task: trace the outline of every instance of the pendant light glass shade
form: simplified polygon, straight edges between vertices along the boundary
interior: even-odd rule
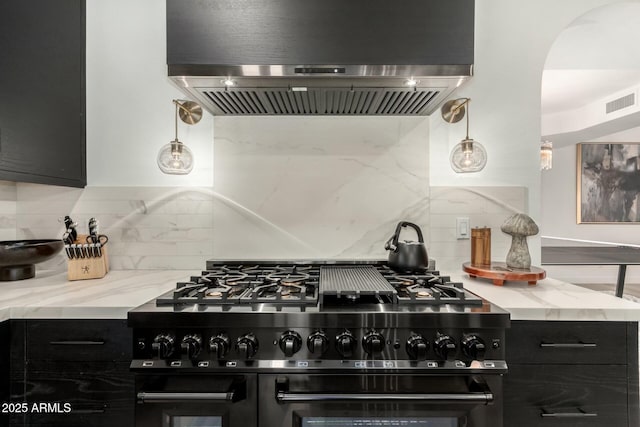
[[[541,143],[540,156],[540,166],[541,170],[548,170],[552,168],[552,141],[544,141]]]
[[[177,139],[163,146],[160,151],[157,158],[157,163],[161,171],[166,174],[179,175],[189,174],[193,169],[194,161],[193,155],[190,149]]]
[[[465,106],[470,102],[470,98],[462,98],[453,100],[446,102],[441,109],[441,113],[444,120],[450,123],[455,123],[459,121],[464,117],[466,111],[466,137],[460,143],[456,145],[450,156],[450,164],[453,170],[457,173],[468,173],[481,171],[485,166],[487,162],[487,154],[485,149],[480,143],[469,138],[469,121],[468,106],[465,111]]]
[[[193,124],[199,122],[202,117],[202,109],[197,103],[190,101],[184,101],[172,100],[176,106],[175,123],[175,139],[162,147],[157,156],[157,164],[161,171],[166,174],[177,175],[184,175],[189,173],[193,170],[194,162],[194,157],[192,151],[184,144],[178,140],[178,116],[184,123]]]
[[[487,162],[487,153],[483,146],[478,142],[471,139],[465,139],[456,145],[450,156],[450,163],[453,170],[458,173],[478,172],[484,168]]]

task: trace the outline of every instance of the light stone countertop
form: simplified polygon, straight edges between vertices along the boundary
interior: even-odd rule
[[[67,281],[66,272],[37,271],[36,278],[11,282],[0,282],[0,321],[10,318],[97,318],[126,319],[127,311],[144,303],[175,287],[176,281],[186,281],[192,275],[198,275],[201,271],[179,270],[112,270],[102,279]],[[494,286],[490,280],[472,279],[465,274],[451,277],[455,281],[463,281],[466,288],[510,312],[512,320],[585,320],[608,321],[640,321],[640,304],[552,279],[545,279],[533,287],[524,282],[506,282],[504,286]]]
[[[50,318],[73,319],[85,318],[108,319],[126,319],[128,311],[146,302],[175,287],[177,281],[187,281],[191,275],[200,275],[201,271],[181,270],[112,270],[102,279],[67,281],[67,272],[37,271],[35,278],[18,281],[0,282],[0,321],[10,318]]]
[[[473,279],[464,273],[451,276],[452,281],[462,281],[465,288],[510,312],[512,320],[556,320],[579,321],[640,321],[640,304],[626,299],[622,299],[609,294],[592,290],[550,278],[538,281],[536,285],[530,285],[526,282],[518,282],[508,281],[502,286],[493,285],[492,280],[479,278]],[[615,290],[615,285],[611,284],[611,290]]]

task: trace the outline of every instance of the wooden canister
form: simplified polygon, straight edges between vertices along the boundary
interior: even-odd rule
[[[476,266],[491,266],[491,228],[473,228],[471,231],[471,265]]]

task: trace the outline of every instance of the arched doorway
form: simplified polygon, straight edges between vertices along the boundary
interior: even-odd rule
[[[575,20],[559,34],[548,54],[542,78],[542,110],[541,131],[543,138],[553,142],[553,169],[542,171],[541,182],[541,223],[542,245],[585,244],[592,245],[596,242],[609,242],[615,244],[640,244],[640,224],[577,223],[578,170],[576,145],[583,142],[640,143],[640,49],[636,46],[640,35],[640,2],[618,2],[591,10]],[[554,277],[577,283],[611,281],[615,274],[608,268],[577,269],[553,267],[552,272]],[[640,282],[640,271],[629,270],[627,282]],[[633,209],[640,209],[640,203],[635,203]]]

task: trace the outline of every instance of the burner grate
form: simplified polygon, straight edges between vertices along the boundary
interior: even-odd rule
[[[416,275],[399,274],[385,266],[381,266],[379,270],[381,274],[398,292],[398,304],[413,304],[436,305],[448,304],[457,305],[476,305],[480,306],[484,303],[481,298],[465,290],[461,282],[452,282],[449,276],[441,276],[438,271],[426,271]]]
[[[178,282],[176,289],[163,295],[156,299],[156,305],[181,304],[222,305],[247,304],[273,304],[279,306],[316,306],[318,301],[319,273],[319,268],[311,266],[285,265],[264,266],[258,265],[222,265],[203,271],[201,276],[192,276],[189,282]]]
[[[190,304],[231,306],[236,305],[249,305],[256,307],[265,304],[278,308],[288,306],[310,307],[319,304],[326,306],[333,305],[384,304],[429,305],[434,306],[448,304],[462,306],[481,306],[485,301],[463,288],[463,283],[452,282],[449,276],[442,276],[438,271],[424,269],[413,274],[399,273],[382,263],[352,264],[309,264],[283,263],[263,264],[251,262],[245,264],[210,264],[201,276],[192,276],[188,282],[179,282],[175,290],[168,292],[156,299],[156,305],[175,304]]]

